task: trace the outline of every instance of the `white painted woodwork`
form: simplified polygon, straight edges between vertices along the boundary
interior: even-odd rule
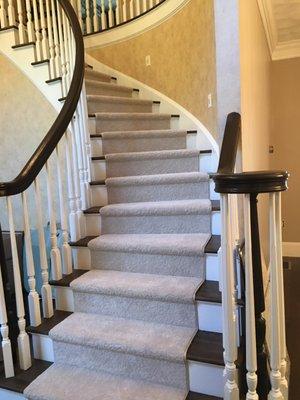
[[[6,28],[7,26],[8,21],[7,20],[7,14],[5,5],[5,1],[4,0],[0,0],[0,28]]]
[[[89,0],[85,2],[86,6],[86,33],[88,34],[92,32],[92,24],[91,11],[90,2]]]
[[[42,207],[41,196],[38,178],[35,179],[34,186],[35,191],[36,213],[36,218],[38,234],[39,242],[40,264],[41,271],[43,284],[42,285],[41,293],[42,299],[42,304],[43,314],[44,318],[48,318],[52,317],[54,313],[53,309],[53,305],[51,288],[49,284],[49,278],[47,257],[44,231],[43,222],[43,214]]]
[[[225,370],[224,400],[239,400],[239,390],[237,380],[237,373],[235,363],[237,359],[236,319],[234,289],[234,274],[233,251],[233,241],[231,229],[231,215],[229,201],[229,196],[222,194],[221,199],[222,228],[221,245],[222,250],[221,255],[221,260],[222,266],[221,270],[222,278],[222,294],[223,316],[223,339]]]
[[[8,0],[8,18],[9,26],[16,26],[16,15],[15,4],[13,0]]]
[[[1,345],[2,349],[2,353],[4,368],[5,378],[9,378],[14,376],[14,368],[12,355],[11,342],[9,336],[9,331],[7,314],[3,282],[1,268],[0,269],[0,331],[2,338]]]
[[[201,301],[197,302],[198,320],[198,325],[200,330],[205,331],[220,333],[222,333],[223,329],[222,322],[222,305],[217,303],[205,302]]]
[[[122,21],[123,23],[127,21],[129,19],[127,13],[127,2],[126,0],[122,0]]]
[[[130,19],[133,19],[135,16],[135,4],[134,0],[130,0],[129,5],[129,13]]]
[[[120,4],[122,0],[116,0],[115,16],[117,17],[115,17],[116,21],[116,25],[119,25],[121,20],[120,14],[121,8],[120,9]]]
[[[32,365],[31,358],[30,346],[29,337],[26,331],[25,311],[24,304],[22,285],[21,276],[15,231],[13,212],[12,201],[10,197],[7,197],[7,207],[9,224],[11,248],[13,265],[14,286],[15,288],[16,304],[18,323],[19,332],[18,339],[18,349],[19,361],[20,369],[25,370],[29,369]]]
[[[53,287],[53,293],[56,300],[56,309],[58,310],[74,312],[74,298],[72,289],[69,287],[54,286],[56,287]]]
[[[28,281],[30,291],[28,295],[29,314],[30,320],[30,325],[35,327],[41,325],[41,312],[40,307],[39,296],[36,290],[35,268],[33,256],[31,236],[28,208],[26,191],[22,192],[23,214],[24,237],[26,257],[26,262]]]
[[[106,15],[105,10],[105,0],[101,0],[101,30],[105,30],[107,27]]]
[[[33,0],[32,4],[33,6],[34,23],[35,35],[35,41],[36,57],[36,61],[42,61],[43,59],[42,46],[42,36],[40,30],[40,22],[38,12],[38,0]]]
[[[50,79],[53,79],[57,77],[56,71],[55,60],[55,49],[54,38],[51,13],[51,9],[50,0],[46,0],[46,5],[47,25],[48,32],[49,52],[49,65]]]
[[[46,21],[45,14],[44,0],[39,0],[39,6],[41,26],[42,34],[42,44],[41,42],[42,48],[43,60],[49,59],[49,47],[48,38],[47,25]]]
[[[54,40],[55,58],[55,67],[56,77],[61,76],[62,72],[61,67],[61,55],[60,50],[61,52],[61,47],[59,37],[58,26],[57,15],[57,11],[56,4],[54,0],[51,0],[51,6],[52,20],[53,36]]]
[[[66,45],[65,28],[63,22],[62,15],[62,11],[60,6],[58,6],[57,9],[57,13],[58,35],[59,44],[60,60],[60,66],[62,81],[62,93],[64,97],[66,97],[68,92],[68,60],[67,62],[68,54]]]
[[[60,280],[62,277],[62,269],[60,249],[58,248],[57,233],[57,225],[56,214],[53,195],[55,193],[52,178],[52,173],[50,163],[51,162],[47,161],[46,166],[47,193],[48,201],[48,210],[50,223],[51,245],[51,271],[53,280]]]
[[[98,15],[97,4],[97,0],[93,0],[93,30],[94,32],[98,32],[100,28],[99,20]]]
[[[252,251],[251,228],[250,195],[246,194],[244,197],[244,220],[245,242],[245,284],[246,330],[247,333],[246,338],[246,359],[247,379],[248,391],[246,397],[247,400],[258,400],[257,387],[257,358],[256,339],[255,316],[254,288],[253,277]]]
[[[81,0],[77,0],[77,12],[79,23],[81,27],[82,29],[83,27],[82,11],[82,2]]]
[[[26,16],[25,9],[23,9],[23,4],[24,4],[22,0],[17,0],[17,5],[18,23],[19,41],[20,44],[23,44],[27,42],[27,34],[24,22],[24,16]]]
[[[192,361],[188,361],[188,366],[189,386],[191,391],[198,393],[206,394],[214,396],[223,398],[224,395],[224,379],[223,375],[224,367],[220,366],[209,364]]]
[[[141,13],[141,0],[136,0],[136,4],[134,5],[136,5],[135,9],[136,15],[140,15]]]
[[[42,360],[50,362],[54,362],[54,356],[53,343],[51,338],[47,335],[45,335],[33,333],[32,335],[31,333],[32,340],[33,356],[35,359]]]
[[[111,27],[115,26],[114,16],[112,0],[109,0],[108,3],[108,8],[109,6],[108,13],[109,27]]]
[[[142,12],[146,12],[148,8],[147,5],[147,0],[142,0]]]

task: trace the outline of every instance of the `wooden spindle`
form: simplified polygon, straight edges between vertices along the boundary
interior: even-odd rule
[[[246,300],[246,357],[247,379],[248,391],[246,397],[247,400],[258,400],[257,387],[257,383],[258,381],[256,372],[257,370],[256,337],[255,320],[255,301],[254,297],[253,274],[252,251],[251,215],[250,196],[247,193],[244,197],[244,202],[245,246],[245,280],[246,292],[245,296]]]
[[[58,187],[60,207],[60,211],[61,225],[63,239],[62,252],[63,270],[63,274],[67,275],[72,273],[72,251],[69,242],[68,219],[66,201],[66,196],[63,185],[63,180],[62,176],[63,170],[63,159],[59,147],[56,148],[57,164],[57,169]],[[64,147],[67,144],[63,143]]]
[[[108,3],[108,8],[109,6],[108,13],[109,27],[111,27],[115,26],[114,15],[112,0],[109,0]]]
[[[54,199],[53,195],[54,191],[53,184],[51,168],[49,159],[46,164],[46,175],[47,185],[48,207],[49,217],[50,223],[51,245],[51,267],[52,279],[56,281],[62,279],[62,270],[60,249],[58,248],[57,233],[57,224],[55,208],[54,203]]]
[[[5,2],[4,0],[0,0],[0,28],[6,28],[8,24],[7,14],[6,11]]]
[[[82,7],[82,0],[77,0],[77,6],[78,20],[80,25],[82,29],[83,32],[83,24]]]
[[[135,17],[134,8],[134,0],[130,0],[129,5],[129,18],[132,19]]]
[[[287,359],[287,352],[285,318],[285,299],[284,288],[283,265],[282,242],[282,222],[281,208],[282,210],[281,201],[281,192],[275,194],[275,201],[276,223],[277,252],[278,268],[279,292],[279,321],[280,325],[281,351],[281,391],[284,399],[288,399],[288,383],[286,378],[287,364],[286,357]]]
[[[87,34],[92,33],[92,23],[91,12],[90,1],[88,0],[86,2],[86,30]]]
[[[62,80],[62,92],[63,96],[67,96],[68,92],[68,85],[69,87],[67,72],[67,64],[66,43],[66,39],[64,35],[63,24],[62,15],[62,11],[60,5],[58,5],[57,10],[58,35],[59,48],[60,56],[60,68]]]
[[[36,51],[36,61],[41,61],[43,60],[42,43],[42,36],[40,30],[40,24],[39,17],[37,0],[32,0],[33,7],[34,21],[35,38],[35,42],[36,46],[35,45]]]
[[[24,23],[24,16],[25,10],[23,10],[23,4],[22,0],[17,0],[17,5],[18,23],[19,42],[19,44],[23,44],[27,42],[27,34],[26,29]]]
[[[72,52],[71,45],[71,41],[69,25],[66,15],[60,9],[60,14],[61,14],[64,42],[64,47],[65,63],[66,85],[66,94],[68,93],[72,78],[71,67]]]
[[[153,0],[149,0],[149,9],[153,8],[155,4],[155,1]]]
[[[136,9],[135,16],[137,16],[141,15],[142,11],[141,4],[141,0],[136,0]]]
[[[101,30],[105,30],[107,27],[106,13],[105,6],[105,0],[101,0]]]
[[[52,294],[51,287],[49,284],[49,280],[48,265],[46,249],[44,230],[43,221],[43,215],[41,198],[40,187],[38,178],[35,179],[34,186],[35,191],[36,213],[36,217],[38,234],[39,244],[40,263],[42,278],[43,283],[42,284],[41,294],[42,298],[42,302],[43,314],[44,318],[50,318],[54,315]]]
[[[222,275],[222,294],[223,316],[223,340],[225,369],[225,379],[224,398],[230,400],[239,400],[239,390],[237,382],[237,374],[235,362],[237,358],[236,318],[235,310],[234,285],[233,245],[230,226],[231,216],[228,195],[221,194],[222,225],[222,238],[221,249],[222,265],[227,267],[221,269]]]
[[[47,20],[48,34],[49,48],[50,60],[49,64],[50,74],[50,78],[53,79],[57,77],[55,63],[55,49],[53,31],[52,20],[51,11],[50,0],[46,0],[46,8]]]
[[[17,246],[13,214],[12,202],[10,197],[7,197],[7,206],[9,223],[10,233],[11,249],[12,253],[13,269],[14,282],[16,299],[16,303],[18,322],[19,333],[18,338],[18,350],[20,369],[25,370],[29,369],[32,365],[30,348],[30,344],[29,337],[26,331],[26,327],[25,312],[23,294],[21,276]]]
[[[93,30],[94,32],[98,32],[100,29],[100,25],[98,15],[98,5],[97,0],[93,0]]]
[[[12,0],[8,0],[8,6],[7,10],[8,16],[8,20],[9,26],[16,26],[16,13],[14,5],[14,1]]]
[[[23,213],[24,235],[25,246],[26,252],[26,261],[28,280],[30,291],[28,295],[28,300],[30,321],[30,325],[35,327],[41,325],[41,314],[40,307],[39,296],[36,290],[35,268],[33,256],[31,236],[28,209],[26,192],[25,191],[22,193]]]
[[[278,213],[276,213],[276,197],[275,193],[270,193],[270,213],[269,217],[270,231],[270,271],[271,293],[271,349],[270,361],[271,371],[270,375],[271,381],[271,390],[268,397],[269,400],[284,400],[283,396],[281,392],[281,354],[282,356],[281,347],[280,302],[279,298],[280,294],[280,283],[279,285],[280,274],[279,270],[281,263],[279,264],[278,255],[279,251],[278,247],[279,241],[278,235],[277,220]]]
[[[9,336],[9,330],[7,313],[6,308],[5,294],[4,289],[2,273],[2,268],[6,268],[1,262],[0,267],[0,330],[2,338],[1,345],[2,349],[2,353],[4,368],[5,377],[9,378],[14,376],[14,366],[13,362],[11,342]],[[2,257],[3,255],[5,260],[3,241],[1,227],[0,225],[1,236],[0,234]]]
[[[31,9],[31,2],[30,0],[26,0],[26,6],[27,24],[27,28],[28,42],[35,42],[35,34],[33,21]]]
[[[61,46],[58,29],[59,28],[57,18],[57,13],[56,2],[53,0],[51,0],[51,10],[52,20],[53,36],[54,40],[55,56],[55,65],[56,77],[62,76],[62,69],[61,50]]]
[[[120,4],[121,0],[116,0],[115,15],[116,26],[117,25],[119,25],[121,20],[121,14],[120,16],[121,9]]]
[[[147,0],[142,0],[142,13],[146,12],[148,8]]]
[[[42,37],[42,48],[43,58],[44,60],[49,59],[49,46],[47,32],[47,27],[45,15],[44,0],[39,0],[40,19],[41,23]]]

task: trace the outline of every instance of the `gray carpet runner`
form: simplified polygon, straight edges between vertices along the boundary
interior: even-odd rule
[[[73,399],[96,400],[185,400],[189,388],[186,352],[198,328],[195,294],[205,277],[205,262],[204,249],[211,235],[211,202],[209,198],[209,176],[199,170],[199,152],[186,149],[186,132],[170,129],[170,115],[151,113],[151,102],[132,99],[132,89],[111,83],[107,75],[88,71],[86,83],[89,110],[96,114],[96,132],[102,134],[103,153],[106,157],[108,204],[101,209],[101,235],[89,243],[93,269],[71,283],[74,296],[75,312],[49,332],[54,344],[55,363],[25,390],[25,397],[31,400],[69,400]]]

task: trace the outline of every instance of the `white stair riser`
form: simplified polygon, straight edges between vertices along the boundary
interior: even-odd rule
[[[203,331],[207,331],[211,332],[222,333],[222,308],[221,304],[215,303],[208,303],[200,301],[201,302],[197,302],[198,317],[198,321],[199,329]]]
[[[91,268],[91,253],[88,247],[73,247],[72,251],[75,267],[77,269],[83,269],[90,270]]]
[[[199,362],[189,361],[188,364],[189,379],[190,387],[190,391],[214,396],[223,398],[224,392],[224,380],[223,375],[224,367],[216,365],[201,363]]]
[[[85,215],[86,225],[86,234],[89,236],[93,236],[102,234],[101,233],[101,218],[100,214],[93,214],[89,215]],[[213,213],[212,211],[211,224],[212,234],[218,235],[221,234],[220,217],[220,212],[218,211],[214,211]],[[187,228],[186,232],[191,232],[189,229],[189,225],[185,228]],[[125,223],[124,218],[123,216],[123,222],[124,220],[123,226]],[[129,220],[130,222],[130,218],[134,218],[129,216]],[[120,231],[116,233],[124,233]],[[106,233],[112,233],[110,232],[103,232]],[[128,225],[128,229],[130,229],[129,227]],[[184,218],[184,216],[181,217]],[[200,222],[199,225],[200,227]]]
[[[210,254],[206,256],[206,280],[215,281],[219,281],[219,256],[216,254]]]
[[[213,200],[220,200],[220,194],[215,192],[215,185],[213,181],[211,179],[210,182],[210,199]]]
[[[72,289],[70,287],[52,286],[53,297],[55,300],[56,310],[67,311],[74,311],[74,298]]]
[[[33,357],[36,359],[52,362],[54,362],[54,357],[53,344],[52,340],[48,335],[36,334],[31,334],[32,339]]]
[[[91,186],[91,196],[92,206],[101,206],[106,205],[108,204],[107,193],[107,187],[104,185],[95,185]]]
[[[118,113],[122,112],[126,113],[130,112],[137,113],[153,113],[153,105],[150,103],[143,104],[143,103],[130,104],[130,103],[121,101],[117,102],[103,101],[105,102],[92,100],[90,99],[88,102],[88,110],[89,114],[92,114],[104,112],[111,112]]]
[[[104,160],[98,160],[96,161],[92,161],[91,165],[92,167],[92,179],[95,180],[102,180],[106,179],[107,174],[106,173],[106,161]]]

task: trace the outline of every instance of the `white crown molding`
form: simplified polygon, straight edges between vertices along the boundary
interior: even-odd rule
[[[260,12],[264,27],[271,56],[273,61],[286,59],[300,57],[300,40],[291,41],[287,42],[279,42],[278,38],[276,21],[274,16],[272,0],[257,0]]]
[[[115,28],[95,34],[84,37],[85,48],[90,49],[102,47],[121,42],[127,40],[152,29],[170,18],[183,8],[190,0],[166,0],[165,2],[143,16],[125,24]]]

